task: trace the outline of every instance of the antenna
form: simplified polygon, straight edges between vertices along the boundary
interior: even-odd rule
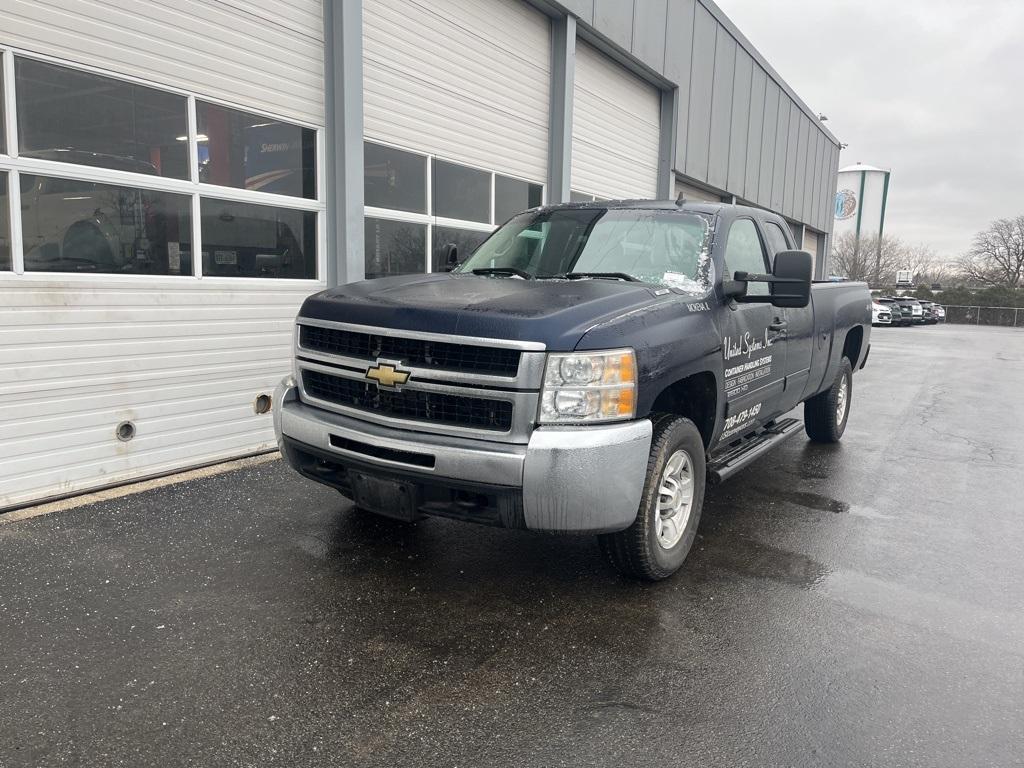
[[[682,191],[681,190],[675,202],[676,206],[680,207],[685,204],[687,201]]]

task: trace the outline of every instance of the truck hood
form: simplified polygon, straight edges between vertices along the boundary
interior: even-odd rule
[[[659,297],[650,285],[606,280],[536,280],[443,273],[368,280],[331,289],[309,297],[303,305],[299,315],[309,318],[377,327],[479,337],[541,342],[550,350],[572,350],[587,330],[595,325],[612,323],[616,318],[670,297]]]

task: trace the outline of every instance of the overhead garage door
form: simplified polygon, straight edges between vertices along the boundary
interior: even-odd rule
[[[571,160],[572,189],[580,193],[605,198],[650,198],[656,196],[660,129],[660,91],[587,44],[581,42],[577,44],[575,74],[572,154]]]
[[[721,196],[696,186],[677,179],[675,187],[675,192],[677,199],[680,194],[687,200],[693,202],[713,202],[717,203],[722,201]]]
[[[551,42],[548,18],[524,2],[509,0],[365,0],[363,21],[364,67],[365,276],[370,277],[444,269],[448,244],[455,244],[463,255],[476,247],[494,228],[515,213],[542,203],[547,172]]]
[[[368,139],[475,167],[540,182],[546,178],[550,76],[550,27],[547,17],[523,2],[492,0],[364,0],[364,132]]]
[[[816,232],[809,228],[805,228],[802,249],[817,257],[819,255],[821,236]]]
[[[0,230],[8,230],[16,248],[4,255],[5,232],[0,232],[0,509],[274,448],[272,417],[261,400],[290,369],[293,319],[304,297],[323,288],[321,161],[316,143],[324,120],[322,7],[319,0],[240,2],[236,0],[100,0],[46,3],[8,0],[0,4],[0,44],[8,101],[7,120],[18,125],[18,151],[0,145]]]

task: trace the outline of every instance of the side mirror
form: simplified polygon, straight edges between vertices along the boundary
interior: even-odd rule
[[[454,243],[447,243],[441,247],[440,254],[441,258],[440,260],[445,266],[445,271],[452,271],[458,264],[458,246]]]
[[[775,256],[773,278],[770,285],[771,302],[775,307],[802,308],[809,304],[813,269],[813,259],[810,253],[803,251],[780,251]]]
[[[759,274],[738,271],[734,273],[734,280],[723,280],[722,287],[725,296],[745,303],[770,303],[776,307],[803,308],[809,304],[813,267],[813,258],[809,253],[802,251],[780,251],[775,255],[773,275]],[[749,282],[769,283],[769,295],[747,295],[747,286]]]

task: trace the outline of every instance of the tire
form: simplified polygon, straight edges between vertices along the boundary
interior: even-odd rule
[[[847,358],[843,357],[835,380],[830,388],[806,401],[804,405],[804,419],[805,431],[811,441],[821,443],[837,443],[841,438],[847,425],[852,401],[852,366]]]
[[[598,536],[601,549],[613,566],[622,574],[643,580],[656,581],[669,577],[681,567],[693,544],[701,516],[706,480],[705,450],[701,434],[691,420],[670,414],[660,414],[653,417],[653,435],[644,487],[636,519],[627,530]],[[664,484],[676,487],[683,498],[678,498],[674,525],[663,521],[674,519],[667,514],[670,508],[668,502],[659,511],[660,490]],[[670,460],[674,468],[687,467],[674,472],[675,477],[665,478]],[[685,506],[684,499],[688,494],[691,502]]]

